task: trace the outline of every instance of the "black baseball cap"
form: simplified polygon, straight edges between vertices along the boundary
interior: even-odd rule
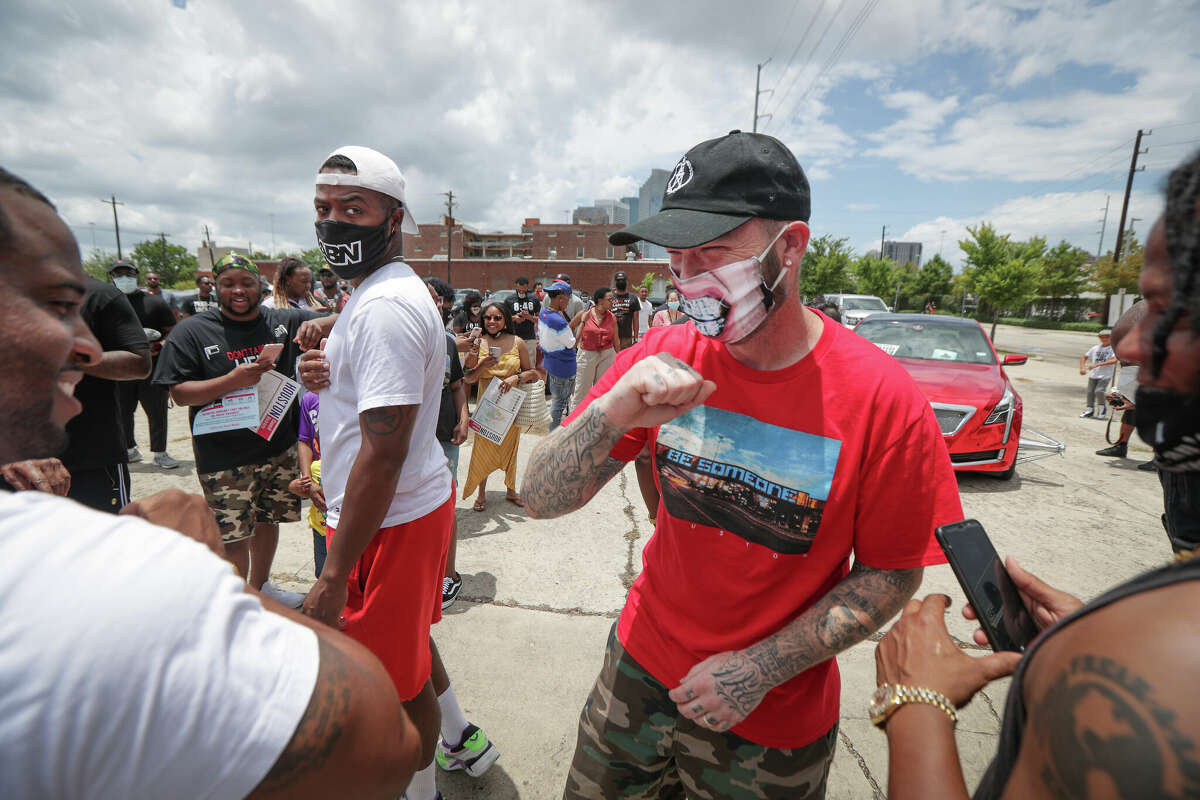
[[[624,245],[643,240],[669,248],[690,248],[713,241],[754,218],[808,222],[810,215],[810,187],[803,170],[790,150],[775,137],[735,130],[725,136],[700,143],[687,152],[676,165],[667,183],[660,212],[610,235],[609,242],[615,245]]]
[[[614,280],[623,279],[627,279],[628,277],[625,271],[617,271],[614,275]]]
[[[108,271],[110,274],[119,268],[127,268],[131,269],[136,273],[140,274],[140,270],[133,264],[127,261],[118,259],[112,262]]]
[[[556,280],[561,280],[569,284],[570,284],[570,277],[565,273],[560,273],[556,276]]]

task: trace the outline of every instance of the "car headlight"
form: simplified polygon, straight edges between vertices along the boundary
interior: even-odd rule
[[[1007,422],[1011,416],[1015,405],[1013,393],[1010,387],[1006,386],[1005,391],[1001,399],[983,423],[985,425]]]

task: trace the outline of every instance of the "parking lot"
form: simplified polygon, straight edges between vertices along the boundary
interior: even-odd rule
[[[559,798],[574,745],[576,717],[600,665],[604,640],[641,565],[640,552],[652,532],[629,466],[585,508],[563,519],[540,522],[504,501],[501,481],[492,479],[487,512],[473,513],[469,501],[458,500],[458,568],[465,580],[462,595],[433,632],[469,719],[483,728],[503,753],[498,763],[477,781],[458,773],[440,779],[447,798]],[[986,476],[961,475],[959,485],[966,515],[981,520],[1001,554],[1010,554],[1052,584],[1085,598],[1171,557],[1160,521],[1161,495],[1156,473],[1134,469],[1152,454],[1135,436],[1128,460],[1099,458],[1092,453],[1105,445],[1105,421],[1078,418],[1084,404],[1085,379],[1077,373],[1079,356],[1096,341],[1094,335],[1000,326],[996,348],[1031,355],[1029,363],[1008,370],[1024,401],[1024,425],[1067,444],[1066,454],[1018,465],[1016,477],[1005,483]],[[829,798],[884,797],[887,772],[885,741],[866,716],[866,702],[874,686],[873,642],[867,641],[839,657],[843,680],[840,746],[833,765]],[[994,750],[1008,682],[988,687],[962,714],[957,734],[970,788],[974,786]],[[184,408],[171,411],[169,453],[184,462],[180,469],[166,473],[148,464],[131,465],[135,498],[169,486],[197,492]],[[272,579],[287,588],[303,592],[312,581],[311,535],[301,522],[284,527]],[[948,626],[962,642],[970,641],[971,628],[957,613],[963,598],[948,566],[927,569],[920,595],[943,591],[955,599]],[[138,413],[139,441],[145,453],[147,438],[144,415]],[[536,436],[521,442],[521,473]],[[463,448],[459,473],[464,477],[471,450]]]

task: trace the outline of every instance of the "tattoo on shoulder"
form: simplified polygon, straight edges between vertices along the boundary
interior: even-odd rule
[[[324,766],[344,733],[344,722],[350,707],[352,679],[346,656],[336,648],[319,638],[319,676],[307,708],[289,743],[255,791],[254,795],[275,793],[287,789]]]
[[[548,517],[558,516],[581,507],[610,479],[623,468],[625,462],[607,456],[612,446],[623,432],[608,423],[602,410],[594,403],[568,427],[561,429],[561,435],[548,437],[538,448],[528,466],[521,494],[528,506],[536,510],[539,516]]]
[[[1040,779],[1056,798],[1092,796],[1098,787],[1104,786],[1104,796],[1118,798],[1200,797],[1200,762],[1195,739],[1178,729],[1178,713],[1162,703],[1148,681],[1114,658],[1087,654],[1075,657],[1050,685],[1030,716],[1034,733],[1045,742],[1045,760]]]

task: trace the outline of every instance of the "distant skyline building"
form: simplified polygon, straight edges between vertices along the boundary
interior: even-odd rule
[[[625,203],[612,199],[598,199],[593,202],[596,208],[604,210],[607,215],[607,222],[610,224],[628,225],[630,221],[630,209]]]
[[[640,219],[638,214],[639,204],[639,198],[635,196],[621,197],[621,202],[625,204],[629,209],[629,224],[636,222]]]
[[[921,263],[922,253],[922,242],[902,242],[889,240],[884,242],[884,248],[883,255],[899,264],[912,264],[919,267]]]
[[[661,208],[663,195],[671,173],[667,170],[655,168],[651,170],[650,175],[640,188],[638,196],[639,211],[638,219],[645,219],[657,213]],[[644,258],[668,258],[665,249],[658,245],[643,241],[639,243]]]
[[[608,213],[605,209],[594,206],[579,206],[574,211],[572,217],[573,224],[590,224],[603,225],[609,223]]]

